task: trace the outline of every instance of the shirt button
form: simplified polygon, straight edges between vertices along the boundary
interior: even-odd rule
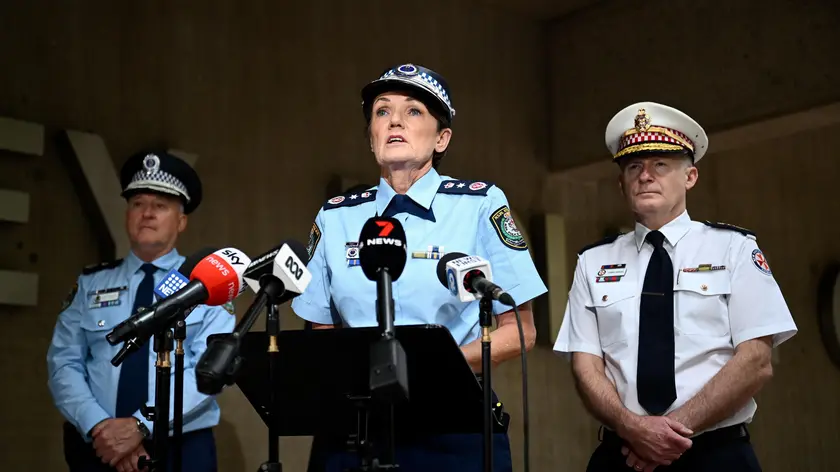
[[[105,323],[104,320],[99,320],[97,324],[98,324],[99,327],[103,327]]]
[[[603,302],[607,301],[608,297],[607,295],[603,295],[602,297],[602,301],[605,301]]]
[[[709,287],[705,284],[701,285],[701,291],[706,291],[708,288]]]

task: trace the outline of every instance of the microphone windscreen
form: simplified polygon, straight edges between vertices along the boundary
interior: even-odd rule
[[[436,272],[438,279],[443,286],[448,289],[449,287],[446,273],[447,269],[446,265],[451,261],[463,257],[467,255],[459,252],[453,252],[451,253],[446,253],[439,261],[436,268]]]
[[[204,247],[187,257],[177,271],[187,277],[192,273],[196,265],[204,258],[218,250],[220,248],[212,247]]]
[[[387,269],[391,276],[392,281],[396,281],[400,276],[407,262],[406,236],[405,231],[400,222],[394,218],[384,217],[374,217],[367,220],[362,229],[359,238],[359,262],[366,277],[373,281],[377,280],[377,273],[383,269]]]

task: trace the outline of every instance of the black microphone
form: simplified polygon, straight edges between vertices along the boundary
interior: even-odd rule
[[[380,326],[386,334],[393,333],[393,326],[394,312],[391,290],[391,283],[399,279],[407,262],[406,235],[404,229],[399,221],[393,218],[385,217],[370,218],[364,225],[359,236],[359,261],[365,276],[372,281],[377,281],[377,313]]]
[[[515,306],[516,304],[512,297],[504,290],[492,282],[492,272],[489,262],[478,256],[470,256],[457,252],[448,253],[440,259],[436,267],[437,276],[442,285],[450,290],[453,295],[458,296],[460,300],[465,302],[480,299],[483,294],[490,294],[493,299],[509,306]]]
[[[305,247],[299,241],[288,240],[279,246],[256,258],[246,270],[243,276],[250,287],[256,292],[257,296],[233,331],[225,337],[212,340],[196,365],[195,370],[198,392],[208,395],[216,395],[226,386],[234,383],[241,361],[239,354],[241,342],[244,336],[251,328],[267,304],[282,304],[301,294],[311,280],[311,275],[306,268],[309,258]]]
[[[370,347],[370,362],[369,385],[372,393],[375,397],[393,402],[408,400],[408,376],[404,350],[396,337],[394,326],[394,302],[392,294],[392,282],[399,278],[407,262],[406,235],[403,227],[396,219],[378,216],[369,219],[364,225],[359,236],[359,261],[365,276],[377,284],[377,293],[376,308],[378,324],[381,331],[381,338]]]

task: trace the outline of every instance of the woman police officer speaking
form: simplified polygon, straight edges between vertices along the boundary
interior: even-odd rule
[[[333,315],[338,315],[346,327],[376,326],[376,284],[365,278],[353,251],[364,222],[376,215],[396,218],[405,229],[410,257],[399,279],[393,283],[395,325],[439,324],[447,327],[476,374],[481,372],[479,301],[462,303],[437,280],[436,265],[444,250],[479,256],[491,262],[495,282],[518,301],[526,348],[532,348],[536,335],[529,301],[547,291],[528,253],[528,246],[512,219],[505,193],[489,182],[452,179],[438,174],[437,169],[452,137],[451,123],[455,114],[446,80],[430,69],[406,63],[389,70],[362,89],[362,107],[367,124],[370,147],[382,172],[378,186],[366,191],[349,193],[329,199],[318,213],[311,230],[308,247],[312,279],[306,291],[294,300],[292,307],[297,315],[313,324],[314,329],[333,327]],[[396,461],[404,472],[481,471],[481,434],[433,436],[397,444]],[[514,312],[494,301],[497,325],[492,342],[493,366],[520,355],[520,339]],[[359,465],[357,457],[337,448],[323,452],[326,471],[334,472]],[[494,442],[495,471],[512,471],[508,436],[497,432]]]

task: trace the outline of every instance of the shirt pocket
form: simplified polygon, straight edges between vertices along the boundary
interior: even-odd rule
[[[730,333],[730,327],[728,313],[728,300],[731,293],[731,282],[729,270],[715,271],[681,272],[674,289],[675,297],[675,327],[681,334],[699,336],[721,337],[726,336]]]
[[[595,311],[598,325],[599,336],[602,348],[627,340],[629,334],[632,330],[630,325],[635,318],[634,314],[637,296],[635,284],[629,283],[596,283],[591,286],[592,304],[587,306]]]
[[[125,320],[125,310],[120,310],[119,306],[90,309],[84,310],[80,323],[80,327],[84,334],[87,343],[94,358],[99,354],[109,355],[112,351],[111,346],[106,337],[118,324]],[[115,347],[120,348],[121,343]]]

